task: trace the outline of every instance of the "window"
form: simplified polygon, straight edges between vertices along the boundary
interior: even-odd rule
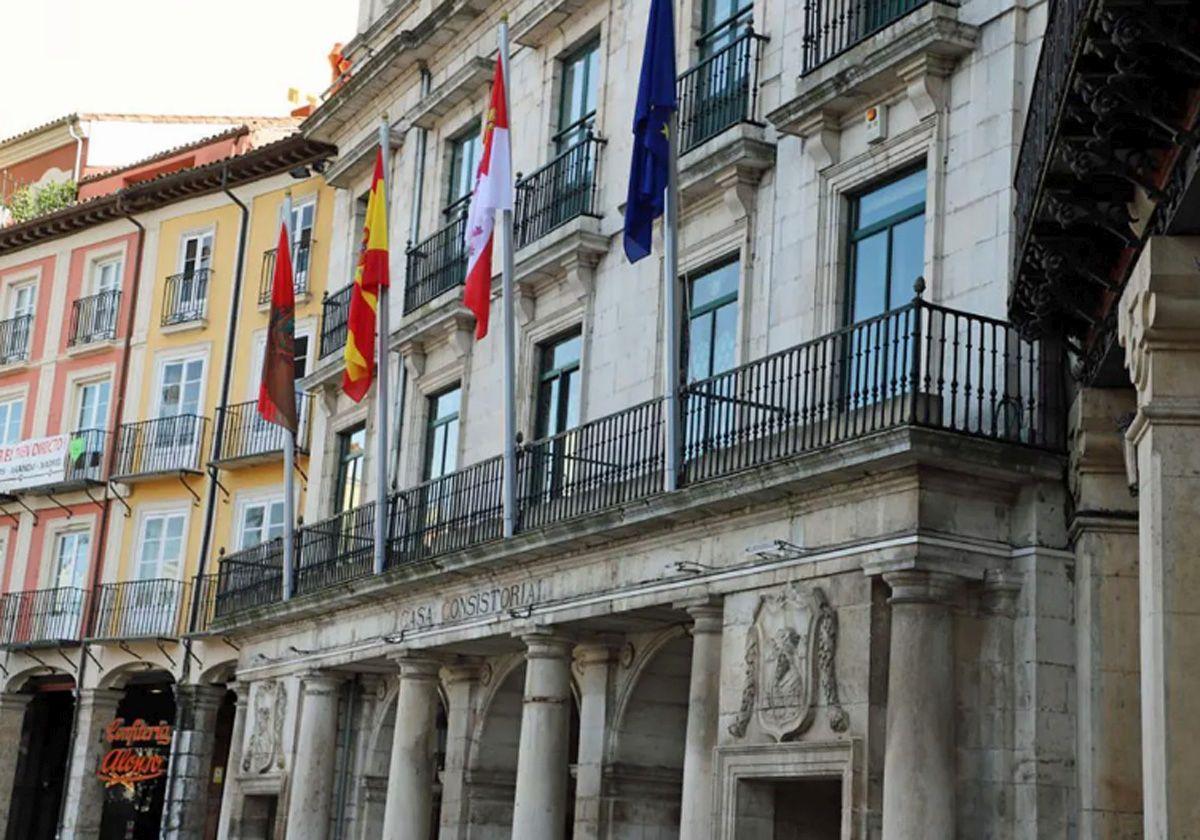
[[[111,386],[109,380],[82,383],[77,386],[77,411],[73,437],[82,442],[82,448],[77,451],[71,449],[70,472],[73,477],[98,478],[103,465],[103,456],[107,427]]]
[[[847,322],[851,324],[871,318],[911,300],[915,280],[924,273],[924,219],[926,184],[925,171],[921,169],[870,190],[853,199],[851,206],[849,270],[849,285],[847,297]]]
[[[179,448],[185,453],[198,443],[202,422],[199,417],[204,368],[204,360],[200,358],[169,360],[162,367],[159,395],[158,417],[163,421],[156,425],[155,444],[160,447]]]
[[[118,258],[99,261],[93,265],[90,294],[98,294],[115,291],[120,288],[120,278],[122,266],[122,261]]]
[[[55,574],[52,586],[56,588],[84,588],[90,552],[90,533],[82,530],[64,531],[56,536]]]
[[[309,335],[297,333],[294,337],[294,378],[297,380],[302,379],[307,373],[308,365]]]
[[[180,272],[186,275],[192,275],[210,268],[213,242],[213,234],[209,232],[198,234],[188,235],[183,238],[181,246],[181,255]]]
[[[24,403],[24,397],[0,402],[0,445],[10,445],[21,441]]]
[[[737,300],[740,263],[735,261],[705,271],[690,279],[687,285],[688,296],[686,362],[689,383],[703,380],[729,370],[734,366],[737,328]]]
[[[467,130],[449,141],[449,176],[445,215],[452,218],[460,211],[466,212],[465,201],[472,192],[481,152],[480,125],[476,122]]]
[[[365,446],[365,426],[361,424],[341,432],[338,436],[338,469],[334,502],[335,514],[357,507],[361,502],[363,486],[363,461]]]
[[[36,285],[32,281],[12,286],[9,290],[8,301],[8,317],[15,318],[34,315]]]
[[[752,23],[753,4],[751,0],[703,0],[701,27],[701,35],[698,41],[701,60],[707,59],[729,45],[748,30]]]
[[[461,387],[457,386],[429,398],[429,420],[426,443],[426,459],[424,475],[425,480],[438,478],[455,471],[457,455]]]
[[[79,333],[76,337],[87,341],[114,337],[119,305],[119,297],[122,263],[120,259],[108,259],[94,263],[89,294],[94,298],[83,305],[83,309],[77,309],[75,329]]]
[[[580,355],[582,339],[579,330],[543,345],[540,352],[541,360],[539,376],[535,438],[540,439],[554,435],[578,425],[580,408]]]
[[[244,549],[282,537],[284,532],[284,503],[283,499],[247,503],[242,510],[239,537],[239,547]]]
[[[77,420],[75,430],[103,430],[107,428],[109,403],[111,387],[109,379],[98,381],[78,384],[78,409]]]
[[[201,319],[204,315],[212,253],[213,235],[210,231],[204,233],[185,236],[181,242],[180,276],[177,286],[173,289],[174,298],[170,303],[176,322],[182,322]]]
[[[7,314],[8,322],[0,333],[0,354],[5,362],[27,358],[31,326],[35,310],[36,284],[32,281],[11,286],[8,290],[7,299]]]
[[[308,274],[310,258],[310,247],[315,217],[315,198],[293,205],[291,212],[290,225],[293,260],[293,277],[295,290],[308,291]]]
[[[144,519],[136,567],[136,575],[138,580],[177,579],[180,575],[186,517],[183,513],[152,514]]]
[[[558,131],[555,137],[556,153],[560,154],[586,138],[594,122],[598,95],[598,67],[599,41],[593,41],[563,59],[559,109]]]

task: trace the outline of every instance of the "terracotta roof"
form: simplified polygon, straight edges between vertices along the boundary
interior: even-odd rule
[[[187,143],[172,147],[131,163],[98,171],[81,178],[79,182],[81,185],[111,177],[119,173],[141,167],[154,162],[166,159],[190,150],[199,148],[222,140],[235,138],[250,133],[250,128],[246,125],[239,125],[230,129]]]
[[[69,114],[30,128],[5,138],[0,139],[0,147],[2,147],[49,129],[68,124],[79,117],[75,114]]]
[[[57,126],[65,125],[75,120],[84,121],[135,122],[158,124],[213,124],[242,125],[253,129],[263,127],[287,128],[296,126],[296,119],[289,116],[276,117],[257,115],[178,115],[102,112],[91,112],[87,113],[71,113],[35,126],[5,138],[0,138],[0,147]]]
[[[278,141],[201,166],[168,173],[16,225],[0,229],[0,255],[9,253],[135,213],[156,209],[181,200],[213,193],[227,187],[235,187],[334,156],[336,147],[308,139],[297,133]]]

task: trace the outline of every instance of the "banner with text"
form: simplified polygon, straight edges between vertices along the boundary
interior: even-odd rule
[[[21,441],[11,445],[0,446],[0,493],[47,485],[63,481],[66,476],[70,435],[65,434]]]

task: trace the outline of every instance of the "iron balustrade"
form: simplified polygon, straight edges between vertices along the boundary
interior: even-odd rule
[[[1026,341],[1009,323],[924,302],[918,297],[907,305],[681,388],[682,455],[681,486],[692,485],[895,429],[921,427],[1058,452],[1065,447],[1064,349],[1056,342]],[[516,529],[523,532],[621,506],[663,492],[664,402],[657,398],[521,447],[518,456]],[[503,538],[503,463],[497,456],[389,496],[386,566],[391,569]],[[373,574],[373,503],[298,530],[297,593],[307,593]],[[275,547],[270,564],[233,554],[222,562],[216,617],[281,599],[281,551]]]
[[[283,427],[265,420],[258,411],[257,400],[228,405],[217,410],[222,418],[220,456],[220,461],[232,461],[283,452],[288,434]],[[310,427],[313,399],[312,394],[298,392],[296,396],[298,427],[295,439],[296,450],[305,454],[309,451],[310,437]]]
[[[320,338],[320,357],[324,358],[343,349],[347,340],[349,308],[353,285],[349,285],[332,294],[326,293],[322,301],[322,322]]]
[[[189,619],[186,628],[187,632],[200,634],[209,632],[216,613],[216,602],[219,580],[219,574],[195,575],[192,584],[192,592],[188,599]]]
[[[215,616],[224,616],[279,601],[281,597],[283,576],[283,538],[275,539],[219,557],[213,612]]]
[[[32,314],[26,314],[0,321],[0,364],[8,364],[28,360],[33,318]]]
[[[174,579],[146,579],[103,584],[94,590],[92,617],[88,638],[109,640],[147,638],[177,638],[185,634],[190,588],[185,582]]]
[[[762,46],[769,39],[749,29],[729,44],[680,75],[677,86],[679,106],[680,155],[687,152],[740,123],[760,124],[757,119],[758,83]]]
[[[297,563],[295,573],[295,593],[313,592],[349,580],[370,575],[373,570],[375,503],[367,503],[319,522],[303,526],[296,533]]]
[[[208,424],[207,418],[189,414],[182,414],[123,424],[119,430],[113,478],[175,472],[202,472],[203,446]]]
[[[515,188],[514,237],[516,248],[522,248],[573,219],[583,216],[598,218],[600,214],[596,211],[598,182],[597,173],[600,151],[606,140],[595,137],[589,129],[584,139],[564,151],[553,160],[538,170],[524,177],[518,176]]]
[[[804,7],[805,34],[801,42],[803,54],[802,74],[809,73],[896,21],[930,2],[938,2],[951,7],[958,4],[944,0],[806,0]]]
[[[532,443],[522,448],[519,456],[517,480],[521,528],[533,528],[621,505],[662,491],[664,462],[662,426],[662,399],[655,399]]]
[[[164,281],[163,305],[161,317],[161,326],[171,326],[200,321],[206,317],[210,275],[210,268],[202,268],[169,276]]]
[[[120,290],[110,290],[77,299],[73,302],[68,339],[68,345],[74,347],[102,341],[110,341],[116,339],[118,314],[120,309]]]
[[[0,598],[0,647],[28,647],[81,641],[87,593],[83,588],[60,587],[47,589],[9,593]]]
[[[293,273],[293,288],[296,296],[308,294],[310,289],[311,258],[316,241],[310,239],[299,243],[293,243],[291,250]],[[273,248],[264,252],[263,257],[258,302],[261,306],[270,303],[272,295],[277,249]]]
[[[444,293],[464,283],[467,269],[467,254],[465,237],[467,220],[467,208],[461,201],[456,203],[456,212],[445,226],[406,251],[406,283],[404,293],[404,314],[408,314]]]
[[[72,432],[68,437],[68,453],[65,471],[65,482],[70,483],[82,482],[89,483],[99,483],[104,481],[105,456],[111,439],[111,433],[102,429],[85,429]]]

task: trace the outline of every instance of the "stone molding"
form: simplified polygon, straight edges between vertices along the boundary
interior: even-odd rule
[[[573,641],[565,636],[541,630],[518,633],[519,637],[526,645],[525,657],[526,661],[541,659],[568,661],[572,658]]]
[[[740,221],[752,212],[758,185],[766,171],[774,167],[776,158],[776,145],[764,139],[762,126],[739,123],[682,156],[680,160],[679,187],[681,205],[693,207],[706,198],[719,195],[734,221]]]
[[[537,5],[519,18],[512,27],[512,40],[521,45],[534,48],[545,46],[549,40],[570,17],[588,6],[587,0],[541,0]]]
[[[914,568],[884,573],[882,577],[891,589],[890,604],[922,604],[947,605],[955,603],[962,587],[963,579],[957,575]]]
[[[438,682],[441,666],[441,662],[436,658],[413,651],[405,651],[388,656],[398,669],[400,682],[410,681],[419,682]]]
[[[533,320],[536,299],[555,283],[563,283],[575,299],[584,300],[592,292],[594,269],[609,249],[609,238],[600,232],[598,218],[581,215],[514,252],[514,280],[518,322],[523,326]],[[499,275],[493,278],[493,295],[499,295]]]
[[[492,79],[495,65],[493,61],[476,55],[440,82],[415,106],[405,115],[404,124],[428,130],[434,128],[439,120],[460,103],[473,97]]]

